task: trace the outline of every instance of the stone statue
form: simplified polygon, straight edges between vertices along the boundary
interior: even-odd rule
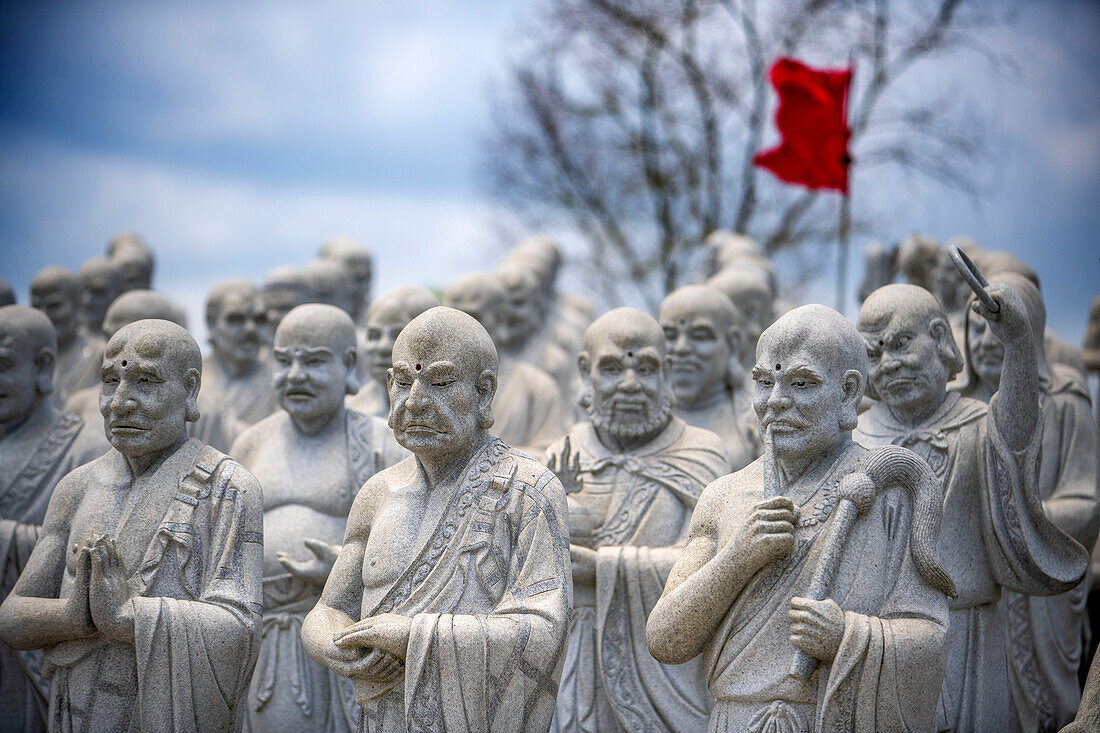
[[[763,255],[763,250],[757,242],[747,235],[726,230],[715,230],[706,237],[703,242],[705,257],[703,268],[705,274],[708,278],[736,264],[741,257]]]
[[[933,273],[942,265],[942,255],[943,249],[935,239],[917,233],[913,233],[898,245],[897,260],[897,265],[909,283],[928,290],[934,292]]]
[[[130,232],[123,232],[112,238],[108,244],[107,253],[117,266],[122,274],[121,292],[151,289],[154,266],[154,255],[140,235]]]
[[[508,444],[529,452],[540,453],[553,441],[565,433],[569,422],[565,402],[555,380],[548,374],[537,367],[504,354],[499,358],[498,387],[495,400],[496,434]],[[496,339],[505,299],[505,292],[498,278],[486,273],[475,273],[458,278],[449,285],[444,294],[444,304],[473,316]]]
[[[671,372],[671,386],[676,399],[674,413],[688,424],[714,432],[722,439],[732,470],[742,469],[759,454],[755,426],[750,426],[748,408],[751,403],[744,395],[744,377],[739,360],[744,325],[738,311],[724,294],[708,285],[689,285],[673,291],[660,305],[659,320],[665,336]]]
[[[513,260],[500,265],[493,273],[504,287],[505,295],[494,339],[500,353],[538,367],[553,377],[563,395],[575,395],[578,387],[575,365],[569,355],[555,339],[552,326],[547,323],[546,299],[540,296],[541,281],[537,269],[530,263]]]
[[[144,319],[163,319],[185,328],[187,324],[182,307],[158,293],[148,290],[132,290],[120,295],[107,310],[103,326],[104,334],[108,338],[126,325]],[[221,406],[208,390],[200,390],[198,401],[200,415],[198,419],[187,424],[188,435],[221,451],[227,451],[241,428],[236,420],[224,412]],[[80,390],[72,394],[64,403],[65,410],[82,418],[87,425],[102,423],[99,404],[100,388],[96,386]]]
[[[412,320],[396,339],[389,383],[392,408],[389,421],[398,442],[415,454],[369,479],[354,501],[340,553],[319,602],[302,623],[302,638],[310,657],[353,680],[364,715],[359,729],[380,733],[414,730],[545,732],[549,727],[564,656],[566,626],[572,606],[566,501],[560,482],[548,469],[489,434],[496,381],[496,350],[487,332],[472,318],[451,308],[435,307]]]
[[[650,617],[646,635],[655,658],[679,664],[701,653],[715,703],[708,728],[710,732],[934,730],[938,692],[944,672],[947,597],[954,589],[935,556],[940,488],[927,464],[903,448],[869,452],[851,440],[867,376],[867,357],[863,342],[851,323],[826,306],[810,305],[791,310],[765,331],[756,348],[754,408],[767,445],[765,455],[741,471],[718,479],[705,489],[691,519],[690,539]]]
[[[306,658],[301,647],[300,623],[317,602],[345,532],[346,519],[359,488],[374,474],[407,456],[383,420],[344,409],[344,396],[356,388],[355,370],[357,358],[355,327],[347,313],[331,306],[310,303],[292,310],[281,322],[274,341],[274,385],[281,410],[244,431],[229,452],[262,483],[264,498],[264,616],[263,639],[249,698],[249,715],[252,732],[357,731],[358,713],[351,682]]]
[[[78,318],[81,289],[80,283],[76,276],[62,267],[50,266],[40,271],[32,280],[30,289],[31,305],[45,313],[53,324],[57,345],[57,359],[54,371],[54,386],[58,404],[62,404],[67,397],[78,390],[97,384],[103,344],[101,340],[90,339],[78,331]]]
[[[283,317],[293,308],[312,301],[312,291],[301,268],[283,266],[275,268],[268,272],[263,281],[261,300],[264,313],[264,323],[268,342],[273,341],[275,332]]]
[[[1092,733],[1100,729],[1100,661],[1096,657],[1091,666],[1084,687],[1080,704],[1073,722],[1061,729],[1060,733]]]
[[[14,305],[16,301],[15,293],[10,284],[0,278],[0,307],[8,305]]]
[[[262,344],[261,339],[262,319],[258,288],[249,281],[241,279],[230,279],[217,284],[207,296],[205,315],[212,351],[204,362],[205,389],[222,404],[226,412],[245,426],[254,424],[277,410],[271,383],[272,371],[270,360],[261,357]]]
[[[351,281],[351,305],[353,312],[349,314],[357,325],[361,323],[361,319],[370,301],[371,287],[373,272],[373,260],[370,252],[346,237],[336,237],[324,243],[318,252],[321,258],[333,260],[344,268]]]
[[[419,286],[398,286],[382,294],[366,310],[366,329],[363,349],[367,378],[358,392],[347,400],[347,407],[364,414],[388,418],[390,407],[387,388],[387,375],[392,363],[392,350],[398,334],[412,319],[429,309],[439,305],[439,300],[429,289]]]
[[[864,257],[864,275],[859,288],[858,296],[861,303],[869,294],[880,287],[891,283],[897,275],[897,247],[884,247],[880,242],[872,242],[865,248]]]
[[[76,274],[81,286],[79,318],[84,333],[95,338],[103,338],[103,322],[107,309],[121,292],[122,282],[121,272],[115,263],[105,257],[93,257],[85,262]]]
[[[988,290],[999,311],[981,313],[1005,348],[998,390],[989,404],[945,390],[948,382],[963,365],[943,308],[931,293],[914,285],[894,284],[875,291],[862,305],[857,323],[871,358],[868,389],[878,401],[860,417],[855,439],[868,448],[892,444],[907,447],[927,461],[943,484],[943,527],[938,548],[959,593],[950,603],[946,673],[941,695],[938,730],[1009,730],[1010,701],[1003,618],[998,602],[1004,590],[1031,595],[1053,595],[1073,589],[1085,574],[1087,556],[1083,549],[1045,515],[1038,492],[1043,426],[1036,344],[1026,308],[1014,291],[999,285]]]
[[[702,667],[698,662],[678,667],[663,666],[654,660],[646,649],[645,622],[679,553],[693,509],[703,487],[730,469],[719,436],[687,424],[671,413],[672,394],[664,334],[653,317],[632,308],[618,308],[600,317],[588,327],[578,362],[584,386],[582,401],[590,417],[548,449],[548,464],[561,476],[569,494],[571,552],[576,608],[570,624],[569,649],[555,719],[555,730],[563,733],[629,731],[703,731],[709,707]]]
[[[54,487],[68,472],[104,454],[110,447],[102,434],[101,421],[89,424],[77,416],[59,409],[50,398],[57,349],[53,326],[43,312],[23,306],[11,305],[0,307],[0,478],[0,560],[0,600],[7,596],[25,566],[38,537]],[[48,690],[41,676],[42,660],[41,651],[18,651],[0,643],[0,730],[45,731]]]
[[[196,418],[202,363],[198,345],[184,329],[166,321],[143,320],[120,329],[108,342],[103,358],[101,409],[112,450],[67,475],[57,484],[37,543],[17,583],[0,608],[0,638],[18,649],[46,649],[44,673],[50,680],[49,727],[57,731],[225,731],[234,729],[240,701],[247,689],[259,644],[262,564],[262,498],[259,484],[247,471],[221,453],[187,436],[185,423]]]
[[[1048,364],[1043,347],[1046,311],[1039,289],[1024,277],[1012,274],[990,275],[990,283],[1009,287],[1021,298],[1036,346],[1042,422],[1040,468],[1036,490],[1046,516],[1085,548],[1094,548],[1100,528],[1100,509],[1097,504],[1096,426],[1092,415],[1087,382],[1076,371],[1061,364]],[[1081,698],[1077,675],[1087,634],[1086,608],[1089,578],[1070,591],[1056,596],[1028,596],[1005,589],[1002,599],[1014,715],[1019,730],[1053,731],[1072,720]],[[1006,350],[985,318],[971,310],[965,329],[968,370],[961,393],[988,403],[999,387]]]
[[[775,317],[773,306],[774,293],[765,280],[757,275],[738,269],[728,269],[720,272],[709,279],[706,284],[722,292],[733,304],[745,320],[747,330],[739,358],[746,371],[751,367],[755,357],[753,347],[757,342],[761,333],[770,326]]]
[[[1091,301],[1085,335],[1082,347],[1082,357],[1088,372],[1100,372],[1100,294]]]
[[[310,261],[301,271],[310,289],[310,302],[322,303],[338,307],[351,315],[356,310],[353,280],[343,264],[328,258],[321,258]]]

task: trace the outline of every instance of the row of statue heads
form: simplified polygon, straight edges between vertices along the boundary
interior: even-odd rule
[[[1098,723],[1100,690],[1081,692],[1077,675],[1086,658],[1087,567],[1098,534],[1097,441],[1085,374],[1100,362],[1100,304],[1094,303],[1084,350],[1050,334],[1037,275],[1016,257],[961,244],[990,282],[976,293],[954,269],[947,249],[924,237],[869,251],[865,291],[855,324],[827,306],[785,303],[771,261],[748,236],[716,231],[699,282],[668,293],[656,314],[620,307],[598,316],[586,298],[557,290],[562,252],[543,236],[522,240],[489,272],[464,275],[439,292],[411,284],[371,295],[372,256],[348,239],[331,239],[306,266],[275,268],[259,285],[235,278],[214,286],[204,308],[211,349],[201,354],[178,303],[151,289],[154,256],[138,235],[120,235],[75,274],[49,266],[31,281],[31,306],[0,305],[0,665],[0,728],[30,730],[469,730],[594,731],[1047,730]]]

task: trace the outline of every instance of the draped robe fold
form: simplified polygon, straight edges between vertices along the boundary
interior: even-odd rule
[[[869,449],[890,443],[911,449],[928,462],[944,486],[943,515],[938,551],[959,595],[950,601],[947,668],[941,691],[938,730],[1008,730],[1010,717],[1010,701],[1003,617],[997,606],[1003,589],[1029,594],[1049,595],[1069,590],[1082,578],[1087,560],[1084,551],[1066,542],[1066,535],[1044,514],[1037,491],[1043,422],[1039,420],[1027,447],[1021,451],[1010,450],[996,427],[993,407],[952,392],[935,412],[916,427],[900,424],[880,402],[861,415],[853,438]]]
[[[7,597],[25,566],[38,537],[54,487],[70,471],[100,456],[110,448],[98,425],[90,426],[79,417],[69,413],[61,413],[27,458],[22,468],[13,476],[0,479],[0,601]],[[49,687],[41,675],[43,656],[41,650],[18,651],[0,641],[0,730],[34,731],[45,730]]]
[[[729,470],[726,454],[718,436],[673,418],[665,430],[643,447],[627,455],[616,455],[603,446],[590,422],[576,426],[569,434],[571,449],[580,455],[582,490],[569,498],[584,508],[594,526],[591,539],[574,539],[597,550],[596,587],[576,586],[576,610],[570,625],[566,662],[554,725],[555,730],[565,733],[625,730],[670,731],[700,730],[705,726],[710,704],[700,659],[674,666],[658,663],[647,651],[645,628],[647,617],[661,595],[668,575],[678,558],[689,527],[691,514],[703,487]],[[547,454],[558,455],[563,449],[563,440],[551,447]]]
[[[404,731],[498,732],[545,731],[549,727],[564,656],[565,629],[572,605],[567,516],[564,493],[556,477],[542,465],[495,437],[471,459],[434,532],[376,606],[363,609],[362,618],[390,612],[413,618],[403,677],[388,685],[357,682],[357,696],[364,709],[360,730],[381,733]],[[418,468],[415,480],[424,480]]]
[[[63,642],[46,649],[45,674],[51,678],[50,731],[227,731],[239,726],[240,701],[248,687],[259,644],[262,561],[262,498],[258,483],[234,461],[191,438],[150,473],[134,480],[124,457],[115,450],[72,473],[66,480],[87,483],[112,483],[143,492],[137,508],[122,517],[114,534],[130,576],[135,638],[133,646],[95,634],[90,638]],[[73,579],[67,569],[60,594],[66,596]],[[149,512],[161,517],[148,527]]]
[[[878,494],[873,505],[857,518],[848,535],[836,576],[827,594],[844,610],[844,632],[838,652],[830,664],[823,664],[805,681],[787,675],[796,651],[790,643],[790,598],[807,596],[813,572],[822,561],[820,537],[829,523],[796,527],[794,549],[757,572],[733,602],[703,654],[709,689],[716,699],[709,725],[710,732],[817,731],[932,731],[943,672],[947,606],[945,594],[931,587],[914,567],[909,546],[913,502],[900,488],[891,488]],[[738,508],[730,521],[735,526],[747,520],[754,504],[764,499],[762,459],[705,490],[726,492]],[[803,515],[824,497],[826,486],[835,489],[841,477],[859,468],[866,451],[854,444],[840,458],[814,494],[803,504]]]
[[[331,733],[357,730],[360,712],[352,682],[310,659],[301,643],[301,625],[305,615],[317,604],[322,588],[285,573],[263,579],[264,612],[261,644],[249,697],[253,728],[263,728],[261,721],[269,713],[268,706],[274,699],[279,705],[292,701],[301,717],[309,718],[316,730]],[[396,463],[409,454],[396,443],[391,430],[378,419],[349,410],[345,412],[349,467],[356,490],[378,471]],[[292,719],[281,723],[284,730],[294,726]]]

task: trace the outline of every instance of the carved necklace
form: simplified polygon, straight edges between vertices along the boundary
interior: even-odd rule
[[[814,505],[808,517],[805,512],[801,512],[796,526],[803,527],[809,527],[824,523],[834,510],[837,500],[837,489],[840,481],[839,477],[830,482],[828,480],[834,473],[840,462],[844,457],[843,452],[826,473],[822,481],[811,495],[811,497],[824,487],[824,497]]]

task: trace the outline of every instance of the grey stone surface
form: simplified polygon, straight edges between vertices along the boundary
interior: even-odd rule
[[[344,268],[351,281],[351,296],[350,303],[352,310],[349,314],[358,325],[370,301],[373,272],[373,258],[370,252],[347,237],[334,237],[323,244],[318,253],[320,257],[333,260]]]
[[[99,363],[102,355],[103,339],[97,336],[86,336],[78,331],[81,290],[80,282],[74,274],[59,266],[49,266],[38,272],[32,280],[30,290],[30,304],[45,313],[53,324],[57,347],[57,359],[54,371],[54,382],[55,394],[61,405],[71,393],[98,383]]]
[[[254,424],[277,410],[272,387],[272,363],[263,353],[263,306],[258,288],[248,280],[232,279],[220,282],[212,289],[207,298],[205,312],[211,350],[204,360],[204,386],[207,392],[223,406],[225,412],[245,426]]]
[[[112,237],[107,246],[107,254],[119,268],[122,274],[122,291],[127,292],[131,290],[147,290],[151,288],[155,264],[154,254],[141,235],[133,232],[122,232]]]
[[[392,364],[392,350],[398,334],[412,319],[427,310],[439,305],[439,300],[429,289],[417,286],[398,286],[382,294],[367,307],[363,351],[366,378],[358,392],[347,400],[348,407],[365,414],[388,418],[389,412],[389,403],[387,387],[387,373]]]
[[[656,662],[646,650],[645,619],[659,596],[668,573],[679,554],[695,502],[704,486],[729,470],[724,447],[716,434],[688,425],[671,413],[673,397],[664,335],[656,319],[635,309],[619,308],[600,317],[587,329],[578,362],[584,386],[583,402],[590,417],[549,448],[548,460],[569,492],[571,547],[576,608],[570,627],[569,651],[555,719],[555,730],[572,733],[580,731],[702,730],[709,707],[701,662],[671,667]]]
[[[859,333],[841,315],[823,306],[802,306],[786,314],[764,332],[756,349],[754,406],[766,444],[765,455],[742,470],[714,481],[705,489],[692,516],[689,541],[647,623],[648,646],[656,658],[674,665],[702,654],[710,690],[716,700],[708,728],[712,731],[934,730],[939,684],[943,676],[947,597],[954,590],[933,552],[939,520],[939,486],[929,466],[908,451],[894,447],[870,453],[850,437],[867,377],[867,355]]]
[[[103,338],[103,322],[108,308],[116,297],[121,293],[122,283],[122,273],[116,264],[106,257],[93,257],[83,263],[77,273],[81,288],[79,315],[80,324],[85,333]]]
[[[8,305],[12,305],[16,304],[16,300],[15,293],[11,285],[0,278],[0,307]]]
[[[1045,309],[1039,289],[1028,279],[1014,273],[990,275],[990,284],[1010,287],[1024,305],[1036,349],[1040,393],[1042,429],[1040,467],[1036,489],[1044,511],[1056,525],[1084,547],[1094,548],[1100,526],[1100,510],[1097,503],[1097,436],[1086,382],[1076,370],[1048,362],[1044,350]],[[1086,604],[1091,579],[1087,578],[1069,592],[1050,597],[1027,596],[1006,589],[1001,598],[1013,709],[1020,730],[1053,730],[1072,721],[1081,697],[1077,675],[1088,634]],[[981,313],[969,312],[965,330],[968,373],[962,393],[987,403],[998,390],[1005,357],[1004,346]]]
[[[300,268],[282,266],[271,269],[265,276],[262,287],[261,301],[264,313],[264,323],[266,340],[269,344],[274,338],[274,333],[282,319],[293,308],[311,301],[311,290],[305,275]]]
[[[739,358],[744,340],[745,323],[730,300],[720,291],[709,286],[693,285],[681,288],[667,295],[659,309],[659,321],[665,335],[673,392],[676,398],[674,413],[687,423],[716,433],[723,441],[732,470],[740,470],[759,454],[759,438],[755,428],[755,417],[750,415],[744,375]]]
[[[0,601],[7,596],[27,562],[39,534],[54,487],[68,472],[104,454],[110,447],[103,435],[101,418],[91,423],[58,408],[51,398],[56,348],[52,324],[41,311],[23,306],[0,306],[0,478],[0,560]],[[41,651],[19,651],[0,643],[0,730],[45,731],[48,689],[41,676],[42,658]]]
[[[340,308],[351,315],[357,311],[355,290],[356,286],[349,272],[342,262],[329,258],[317,258],[306,264],[301,270],[310,289],[310,302],[326,304]]]
[[[1073,589],[1085,574],[1087,555],[1081,546],[1056,526],[1044,511],[1038,494],[1043,428],[1037,346],[1027,310],[1015,290],[999,285],[988,290],[1000,308],[999,314],[980,312],[1004,348],[998,388],[989,404],[945,390],[947,383],[964,364],[943,308],[932,294],[917,286],[896,284],[876,290],[862,305],[857,323],[870,352],[869,392],[880,401],[861,415],[855,437],[864,446],[903,445],[927,460],[943,484],[943,523],[939,549],[959,594],[951,603],[947,641],[947,671],[943,685],[938,726],[953,730],[1008,730],[1011,713],[1004,616],[998,602],[1004,590],[1031,595],[1053,595]]]
[[[375,475],[361,489],[352,507],[341,551],[319,602],[302,623],[302,638],[310,657],[354,681],[364,717],[360,728],[385,733],[410,730],[545,731],[549,726],[563,661],[566,624],[572,607],[566,501],[560,482],[545,467],[491,435],[498,355],[488,333],[472,318],[451,308],[435,307],[412,320],[399,334],[393,349],[390,424],[398,441],[414,455]]]
[[[198,346],[183,328],[163,320],[143,320],[122,328],[108,342],[103,361],[101,408],[111,451],[70,473],[57,484],[38,541],[19,580],[0,608],[0,637],[17,649],[45,649],[44,673],[50,681],[49,721],[51,730],[96,731],[233,730],[258,651],[261,620],[262,498],[259,484],[247,471],[221,453],[187,436],[185,424],[196,418],[202,363]]]
[[[538,455],[554,440],[564,433],[570,421],[566,403],[554,378],[538,367],[505,353],[499,357],[497,394],[495,400],[495,432],[505,443]],[[445,305],[461,310],[474,317],[496,341],[504,315],[506,293],[500,280],[490,273],[475,273],[456,278],[444,292],[443,301]]]
[[[332,306],[309,304],[291,310],[280,324],[274,340],[274,386],[280,411],[242,432],[229,453],[256,476],[264,490],[264,627],[261,649],[249,697],[249,717],[252,733],[358,730],[358,712],[352,683],[309,659],[301,648],[300,625],[306,614],[317,603],[344,536],[347,517],[358,490],[372,475],[409,455],[396,442],[384,420],[345,409],[344,396],[356,389],[356,333],[349,315]]]

